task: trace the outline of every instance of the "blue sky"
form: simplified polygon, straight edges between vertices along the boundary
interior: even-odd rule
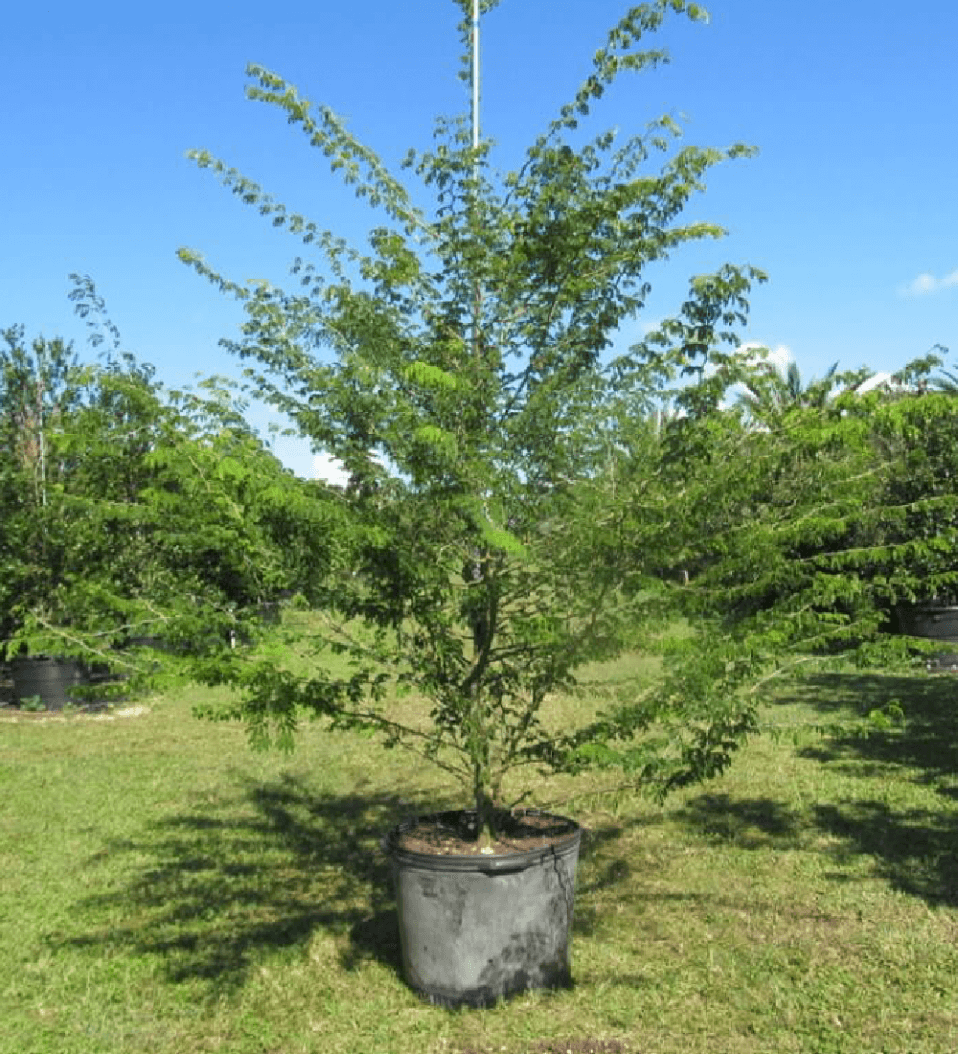
[[[22,322],[30,334],[71,336],[86,357],[85,331],[67,299],[71,271],[91,275],[129,349],[153,365],[168,386],[189,384],[196,372],[238,375],[239,366],[216,343],[236,334],[242,311],[176,259],[177,248],[191,246],[232,279],[281,279],[300,246],[242,204],[184,156],[189,148],[204,147],[325,227],[361,241],[375,217],[329,174],[320,155],[276,111],[244,99],[245,65],[257,61],[347,118],[350,129],[395,167],[409,146],[428,146],[435,114],[460,112],[469,102],[458,73],[457,11],[451,0],[287,0],[277,6],[240,0],[171,0],[155,5],[36,0],[6,7],[0,43],[0,326]],[[723,146],[741,140],[759,147],[759,157],[716,168],[685,218],[717,221],[730,230],[723,242],[688,248],[649,273],[654,287],[647,311],[620,336],[625,345],[679,306],[690,276],[729,261],[759,265],[771,279],[754,293],[750,324],[741,337],[791,354],[806,376],[820,375],[833,363],[890,371],[941,342],[958,355],[958,86],[954,56],[958,6],[946,0],[804,0],[712,0],[708,26],[673,20],[648,44],[671,49],[670,66],[623,81],[599,106],[595,127],[617,126],[625,135],[665,112],[678,117],[690,144]],[[628,5],[620,0],[504,0],[483,23],[483,128],[498,144],[495,160],[507,169],[589,72],[591,56]],[[313,463],[305,444],[281,443],[276,453],[305,475]]]

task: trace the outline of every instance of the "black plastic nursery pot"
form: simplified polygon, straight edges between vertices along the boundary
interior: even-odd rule
[[[75,693],[75,689],[90,684],[90,670],[77,659],[40,656],[19,656],[12,659],[10,664],[14,701],[19,705],[38,698],[45,709],[58,710],[79,701]]]
[[[511,831],[503,830],[504,837],[534,829],[541,844],[518,851],[497,854],[425,852],[403,846],[404,837],[425,827],[447,829],[454,834],[475,821],[475,813],[452,811],[421,816],[395,827],[383,842],[391,862],[396,897],[403,970],[407,983],[425,999],[444,1006],[485,1005],[529,989],[565,987],[571,984],[571,939],[576,869],[582,832],[578,824],[566,818],[533,811],[514,815]]]
[[[945,650],[935,655],[934,660],[937,665],[951,667],[958,666],[958,605],[925,604],[903,605],[897,609],[898,626],[901,632],[907,635],[940,642]]]

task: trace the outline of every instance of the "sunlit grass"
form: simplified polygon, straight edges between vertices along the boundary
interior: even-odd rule
[[[382,833],[412,810],[458,804],[455,788],[404,751],[386,751],[371,740],[306,724],[294,755],[250,753],[242,728],[195,720],[196,689],[149,700],[147,712],[109,718],[0,715],[0,1051],[4,1054],[116,1052],[518,1052],[603,1040],[629,1052],[944,1052],[958,1049],[958,725],[953,678],[835,674],[770,697],[763,716],[780,734],[754,740],[724,777],[657,806],[628,792],[598,794],[604,778],[533,780],[534,803],[562,805],[588,827],[577,891],[572,991],[532,994],[487,1011],[449,1012],[422,1004],[402,982]],[[865,738],[822,738],[812,728],[888,703],[900,700],[907,725]],[[589,674],[610,679],[655,676],[654,663],[633,656]],[[576,716],[582,700],[555,700],[551,717]]]

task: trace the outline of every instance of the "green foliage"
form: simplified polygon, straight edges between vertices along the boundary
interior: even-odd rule
[[[608,489],[601,465],[618,440],[611,426],[624,404],[645,408],[674,380],[722,358],[747,310],[747,294],[762,272],[730,266],[694,279],[679,316],[612,364],[607,356],[619,327],[642,309],[650,289],[645,270],[686,243],[724,234],[712,223],[681,224],[683,210],[714,164],[750,154],[750,148],[671,147],[681,130],[668,115],[621,142],[611,129],[588,133],[594,106],[619,77],[667,62],[665,51],[644,48],[645,37],[671,15],[704,20],[702,8],[674,0],[630,7],[595,55],[592,73],[510,171],[495,170],[489,140],[475,146],[465,120],[440,118],[432,150],[410,151],[404,165],[421,187],[408,190],[327,106],[315,107],[275,73],[250,65],[248,97],[279,110],[382,217],[364,252],[286,208],[257,185],[204,150],[191,155],[244,201],[315,252],[314,260],[294,260],[295,290],[225,278],[191,249],[180,258],[245,305],[244,338],[232,345],[256,394],[290,416],[305,436],[343,462],[352,479],[346,493],[349,573],[332,574],[325,598],[330,627],[324,644],[349,658],[349,673],[296,680],[264,663],[225,662],[204,673],[244,688],[243,713],[260,742],[272,721],[285,742],[302,710],[327,717],[336,726],[378,728],[389,742],[403,742],[461,778],[481,815],[500,793],[503,774],[529,762],[571,767],[609,757],[602,745],[559,747],[538,720],[546,696],[574,685],[574,670],[585,661],[617,653],[638,622],[661,619],[666,594],[655,574],[673,551],[669,521],[677,508],[662,486],[668,448],[658,445],[645,465],[632,466],[628,489]],[[679,754],[690,774],[709,775],[742,725],[717,706],[677,718],[674,724],[703,723]],[[386,680],[428,701],[431,724],[402,726],[381,703]],[[642,520],[632,497],[646,489],[660,507],[642,554],[627,545],[629,528]],[[458,1],[469,77],[471,5]],[[627,733],[623,723],[590,730],[590,741]],[[707,403],[717,397],[704,381],[695,390]],[[431,193],[431,214],[413,204]]]
[[[238,637],[256,637],[263,608],[296,591],[316,597],[336,550],[335,497],[289,473],[252,433],[230,388],[214,378],[194,393],[165,392],[153,378],[153,370],[115,347],[102,363],[81,368],[66,362],[63,342],[34,343],[34,360],[26,358],[20,328],[8,331],[9,348],[0,399],[8,440],[0,452],[5,506],[2,529],[4,646],[8,653],[71,655],[107,664],[142,683],[154,679],[157,645],[163,649],[163,670],[175,669],[186,657],[224,650]],[[16,428],[24,391],[44,391],[52,405],[42,407],[42,447]],[[102,311],[91,282],[76,287]],[[37,475],[37,450],[44,454],[43,473]]]
[[[846,379],[836,374],[838,363],[833,364],[822,378],[803,383],[798,364],[791,360],[784,369],[776,368],[766,360],[761,360],[757,369],[753,371],[740,398],[741,404],[751,418],[757,422],[762,422],[803,406],[824,407],[835,390]],[[853,380],[860,379],[856,374]]]
[[[632,564],[633,574],[617,585],[647,616],[672,604],[686,616],[689,632],[667,649],[664,680],[636,697],[620,692],[594,721],[535,748],[557,767],[618,766],[660,794],[724,770],[740,743],[757,729],[757,710],[771,681],[787,673],[809,673],[851,660],[860,666],[901,664],[917,649],[914,640],[889,633],[899,603],[953,597],[958,586],[955,401],[949,395],[928,393],[920,382],[935,362],[919,359],[902,370],[911,385],[857,394],[851,384],[836,399],[826,399],[824,387],[795,385],[792,400],[772,400],[759,420],[752,405],[730,404],[726,392],[735,384],[757,393],[771,380],[767,366],[738,354],[711,354],[712,371],[663,397],[678,412],[664,413],[629,390],[608,408],[607,434],[599,433],[591,478],[576,485],[577,500],[601,523],[600,506],[618,517],[608,565]],[[863,718],[861,735],[892,727],[902,720],[901,708],[890,703]]]
[[[833,400],[798,400],[786,411],[768,415],[757,428],[753,416],[730,411],[699,421],[676,422],[684,444],[698,431],[699,463],[684,461],[675,482],[686,490],[689,510],[675,534],[675,564],[691,571],[690,586],[684,591],[686,611],[721,640],[730,657],[747,657],[753,669],[774,674],[789,666],[812,666],[844,656],[863,664],[901,662],[914,646],[907,638],[889,636],[898,604],[954,595],[958,587],[956,466],[954,462],[958,422],[952,398],[927,391],[920,385],[858,394],[851,389]],[[909,377],[920,379],[934,363],[922,359],[905,367]]]
[[[73,379],[76,360],[71,346],[58,339],[48,341],[40,336],[27,343],[23,326],[11,326],[1,333],[5,346],[0,349],[0,640],[12,629],[11,610],[21,599],[25,586],[22,569],[38,558],[42,540],[26,528],[29,519],[49,519],[53,514],[49,501],[63,470],[51,445],[51,437],[80,402],[81,395]]]

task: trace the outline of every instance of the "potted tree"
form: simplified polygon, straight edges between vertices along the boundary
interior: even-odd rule
[[[888,503],[904,511],[889,525],[888,538],[892,543],[909,544],[908,558],[895,577],[897,593],[894,615],[899,632],[936,643],[942,650],[935,654],[934,663],[953,668],[958,662],[958,575],[955,568],[958,545],[958,493],[954,484],[958,474],[958,407],[952,393],[918,389],[898,395],[892,402],[894,413],[888,415],[881,433],[882,441],[896,461],[896,470],[887,483]],[[931,366],[941,361],[933,355],[927,360]]]
[[[342,462],[351,478],[342,498],[345,527],[339,560],[323,584],[317,650],[332,648],[350,660],[347,675],[326,668],[300,674],[225,654],[201,676],[235,684],[255,742],[288,741],[303,713],[327,719],[333,728],[366,728],[424,755],[462,783],[465,807],[407,819],[385,839],[394,869],[406,979],[417,991],[441,1003],[481,1003],[527,988],[560,984],[570,979],[570,932],[579,827],[564,816],[524,811],[516,774],[534,766],[575,771],[592,764],[620,764],[646,784],[663,787],[718,771],[751,723],[750,709],[708,696],[693,720],[691,695],[680,704],[686,719],[663,749],[631,738],[676,706],[667,689],[570,730],[549,727],[542,710],[551,694],[572,688],[582,663],[616,654],[643,624],[657,626],[666,590],[656,570],[669,562],[669,494],[658,485],[659,462],[633,467],[632,487],[618,489],[606,468],[620,415],[647,408],[681,372],[700,370],[742,319],[755,269],[731,267],[694,279],[682,311],[630,352],[611,361],[606,354],[619,327],[640,312],[648,291],[644,269],[684,243],[724,233],[712,224],[681,225],[680,212],[713,164],[750,153],[747,148],[669,150],[678,127],[666,116],[621,144],[605,129],[589,139],[581,132],[601,94],[622,75],[656,65],[663,57],[639,43],[670,14],[705,17],[698,5],[663,0],[630,8],[596,54],[591,75],[510,172],[498,173],[478,123],[478,20],[495,2],[459,0],[473,119],[439,121],[436,147],[407,161],[437,203],[431,216],[325,106],[315,109],[278,75],[251,65],[248,97],[278,108],[383,215],[366,253],[346,248],[334,234],[287,210],[235,170],[201,150],[192,157],[272,220],[319,249],[318,263],[294,265],[300,292],[230,282],[191,250],[180,250],[184,261],[243,301],[247,322],[234,350],[248,361],[258,395],[290,415],[302,433]],[[391,704],[399,692],[424,700],[424,720],[404,719]],[[634,498],[638,486],[656,512],[637,525]],[[647,172],[649,153],[666,153],[661,171]]]
[[[686,494],[687,508],[672,530],[672,556],[693,566],[692,584],[684,592],[688,618],[706,621],[723,643],[716,655],[733,670],[738,664],[776,677],[787,668],[811,672],[847,663],[883,666],[913,661],[917,637],[926,639],[925,655],[942,646],[954,633],[949,598],[958,584],[955,568],[955,430],[957,409],[947,398],[924,391],[923,381],[938,362],[933,356],[913,360],[895,375],[892,391],[846,389],[834,399],[767,413],[755,428],[755,403],[726,400],[727,410],[711,417],[681,422],[686,450],[697,448],[701,456],[677,461],[668,478]],[[718,383],[745,381],[757,393],[764,378],[760,366],[757,385],[747,372],[715,373]],[[945,653],[936,661],[954,663]]]
[[[9,331],[2,397],[5,412],[2,484],[6,509],[2,540],[5,560],[3,645],[11,660],[15,695],[20,701],[38,696],[48,709],[83,700],[85,686],[103,694],[110,672],[123,675],[123,693],[156,680],[156,644],[163,648],[163,668],[173,675],[189,656],[214,651],[239,634],[257,635],[257,608],[315,575],[331,538],[330,502],[286,471],[245,422],[230,388],[214,378],[196,393],[167,393],[154,379],[153,370],[115,347],[103,364],[78,368],[62,342],[33,342],[34,361],[28,362],[20,326]],[[77,278],[82,305],[102,306],[90,281]],[[46,393],[41,413],[35,410],[37,391]]]
[[[4,345],[0,350],[0,482],[4,514],[3,539],[3,600],[0,615],[0,640],[7,641],[15,702],[38,697],[45,706],[61,707],[71,700],[70,691],[88,681],[88,671],[80,661],[61,655],[21,654],[20,641],[8,646],[20,621],[20,614],[33,599],[52,590],[62,558],[62,551],[52,538],[50,528],[57,516],[55,496],[59,466],[50,449],[50,436],[76,407],[81,395],[73,379],[77,361],[71,346],[59,339],[49,340],[39,337],[27,343],[23,326],[10,326],[2,332]]]

